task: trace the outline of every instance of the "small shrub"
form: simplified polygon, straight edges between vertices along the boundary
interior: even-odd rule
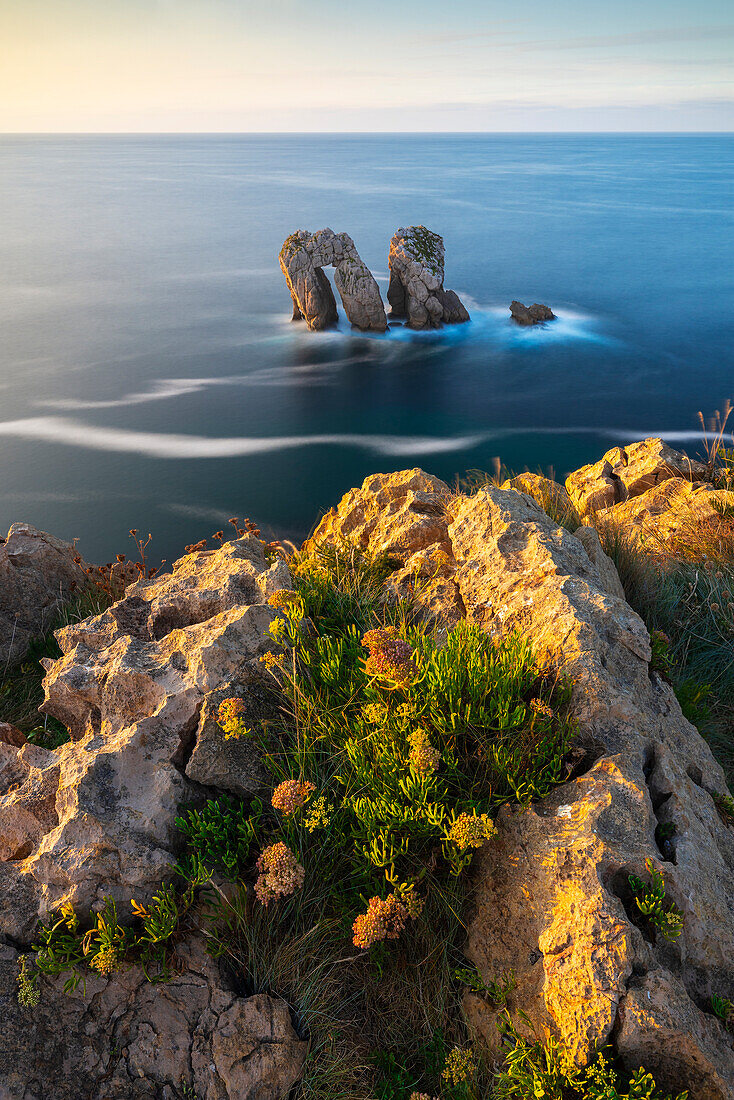
[[[517,1031],[506,1012],[501,1020],[501,1029],[509,1046],[503,1066],[496,1076],[494,1097],[498,1100],[529,1100],[534,1097],[546,1100],[687,1100],[688,1092],[682,1092],[673,1097],[658,1090],[654,1078],[642,1068],[629,1075],[618,1072],[610,1056],[600,1051],[593,1062],[584,1069],[578,1067],[562,1044],[551,1035],[545,1041],[524,1039]]]
[[[222,796],[216,800],[208,800],[202,809],[189,809],[185,816],[176,818],[176,827],[186,836],[189,847],[189,857],[178,866],[186,875],[190,875],[192,865],[219,871],[234,879],[242,875],[248,864],[251,849],[256,840],[257,829],[262,811],[262,805],[259,799],[253,799],[249,808],[242,802],[230,796]]]
[[[650,877],[649,884],[634,874],[628,877],[629,884],[640,912],[667,940],[673,940],[679,937],[683,929],[683,912],[672,902],[666,901],[666,896],[663,873],[656,869],[649,857],[646,861],[646,867]]]
[[[711,1007],[712,1011],[724,1024],[728,1030],[734,1031],[734,1004],[728,999],[714,994],[711,998]]]

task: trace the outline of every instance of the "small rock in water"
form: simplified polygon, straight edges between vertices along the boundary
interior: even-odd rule
[[[511,302],[510,309],[513,320],[517,323],[524,326],[529,326],[556,319],[556,316],[548,306],[537,303],[527,306],[516,300]]]

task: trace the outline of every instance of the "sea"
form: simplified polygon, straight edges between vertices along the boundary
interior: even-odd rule
[[[707,418],[734,396],[734,135],[574,134],[217,135],[0,136],[0,537],[13,521],[25,521],[77,543],[87,560],[98,562],[133,550],[128,531],[152,534],[148,558],[173,560],[185,547],[226,527],[230,517],[249,518],[268,536],[299,541],[341,496],[371,473],[420,466],[451,483],[497,467],[550,473],[558,479],[616,445],[657,434],[694,454],[701,448],[699,410]],[[472,314],[470,323],[425,333],[394,325],[383,335],[352,331],[342,314],[337,329],[317,334],[291,322],[291,301],[277,262],[282,241],[296,229],[347,231],[386,295],[389,241],[396,228],[420,223],[444,236],[446,287],[456,290]],[[513,324],[508,309],[511,299],[549,304],[558,320],[527,330]]]

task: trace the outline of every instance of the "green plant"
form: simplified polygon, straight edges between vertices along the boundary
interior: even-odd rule
[[[724,794],[720,793],[714,793],[712,797],[719,812],[724,821],[728,824],[734,824],[734,799],[728,793]]]
[[[536,1038],[530,1040],[521,1036],[505,1011],[498,1024],[507,1045],[505,1060],[496,1077],[494,1097],[498,1100],[530,1100],[534,1098],[545,1100],[687,1100],[688,1092],[683,1092],[672,1097],[659,1091],[653,1077],[641,1068],[629,1075],[618,1072],[609,1054],[600,1051],[588,1067],[580,1069],[560,1041],[549,1035],[544,1043]]]
[[[646,868],[650,877],[649,884],[634,874],[627,878],[640,913],[668,940],[673,940],[680,936],[683,929],[683,912],[672,902],[666,902],[666,894],[663,874],[656,868],[649,857],[646,861]]]
[[[503,972],[497,979],[493,978],[485,985],[476,968],[457,969],[454,973],[455,978],[474,992],[484,994],[496,1007],[506,1007],[508,994],[514,990],[517,984],[514,971]]]
[[[734,1030],[734,1004],[728,999],[714,994],[711,998],[711,1008],[713,1012],[724,1024],[730,1030]]]
[[[208,800],[202,809],[190,808],[185,815],[176,818],[176,826],[186,837],[189,849],[188,855],[179,864],[178,870],[187,877],[196,872],[196,868],[206,868],[223,872],[231,878],[238,878],[247,866],[251,849],[256,840],[257,829],[262,811],[262,802],[258,799],[253,799],[248,808],[244,803],[230,796],[221,796],[215,800]]]
[[[27,955],[21,955],[18,960],[17,991],[17,999],[21,1007],[28,1008],[33,1008],[37,1006],[40,1000],[40,991],[37,984],[38,971],[30,968]]]

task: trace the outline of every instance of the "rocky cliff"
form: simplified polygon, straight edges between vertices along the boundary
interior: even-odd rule
[[[181,558],[170,574],[134,584],[101,615],[59,631],[62,657],[47,664],[43,710],[65,723],[71,739],[55,751],[8,736],[0,741],[0,995],[3,1006],[0,1096],[23,1100],[123,1097],[285,1098],[316,1048],[276,986],[254,994],[202,950],[203,910],[182,923],[169,981],[150,985],[140,961],[111,972],[95,971],[67,997],[59,980],[42,973],[23,1006],[16,997],[21,955],[32,956],[39,923],[73,912],[84,918],[135,904],[148,913],[183,848],[174,824],[184,805],[215,797],[252,807],[273,788],[271,746],[249,735],[284,712],[271,678],[295,622],[291,645],[325,630],[315,649],[328,682],[329,623],[354,605],[354,588],[332,603],[325,563],[347,547],[387,562],[377,608],[402,603],[442,647],[457,624],[467,621],[499,645],[519,636],[529,640],[544,681],[567,684],[573,747],[549,794],[523,802],[506,800],[477,844],[463,950],[477,977],[464,994],[464,1017],[480,1051],[499,1064],[508,1049],[497,1027],[500,1010],[486,992],[503,973],[514,975],[502,1009],[511,1026],[554,1037],[579,1072],[608,1044],[628,1072],[644,1066],[662,1089],[689,1092],[690,1100],[734,1100],[734,1050],[725,1012],[714,1008],[734,1001],[734,835],[724,772],[696,728],[685,718],[642,620],[631,607],[599,536],[618,516],[638,547],[691,523],[691,498],[698,527],[726,523],[734,494],[710,481],[710,470],[649,439],[570,475],[565,488],[531,474],[462,495],[420,469],[373,475],[322,519],[292,572],[253,535]],[[317,599],[310,618],[294,616],[299,570],[308,566]],[[410,733],[414,777],[437,766],[436,750]],[[409,893],[397,892],[391,918],[381,937],[398,938],[409,916]],[[290,812],[311,793],[286,777],[272,801]],[[407,659],[388,630],[380,665]],[[637,899],[657,883],[665,885],[657,906],[641,907]],[[220,717],[223,700],[235,708],[237,736]],[[574,534],[547,513],[574,515]]]

